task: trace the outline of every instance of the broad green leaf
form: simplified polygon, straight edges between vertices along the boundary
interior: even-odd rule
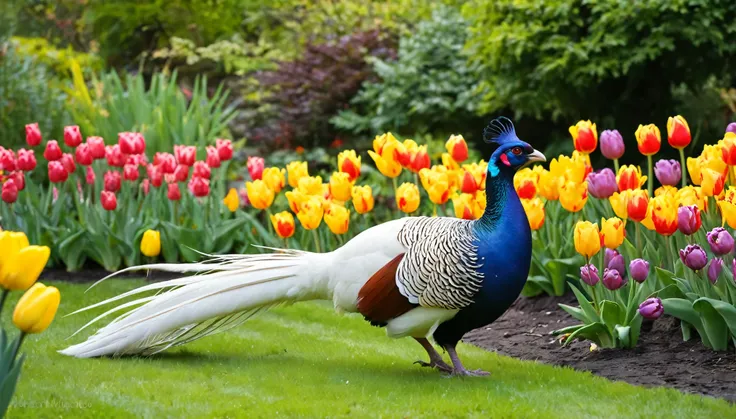
[[[593,306],[585,297],[575,286],[571,284],[571,287],[583,312],[588,320],[586,321],[589,323],[598,322],[602,321],[600,317]]]
[[[715,350],[725,350],[728,344],[729,338],[736,335],[736,307],[723,301],[707,298],[701,298],[693,304],[694,309],[701,313],[704,323],[705,330],[709,334],[709,338],[713,344]]]
[[[612,334],[617,325],[624,325],[625,315],[624,310],[615,302],[609,300],[605,300],[600,303],[601,311],[600,317],[602,318],[603,322],[608,328]]]
[[[565,346],[577,338],[584,338],[592,341],[602,348],[611,348],[615,346],[614,341],[606,326],[601,323],[597,322],[583,326],[569,335],[564,344]]]
[[[620,342],[621,346],[628,348],[633,347],[631,343],[631,327],[629,326],[616,325],[613,332],[617,340],[617,343]]]
[[[574,307],[564,304],[558,304],[560,308],[561,308],[569,314],[574,318],[583,322],[588,322],[590,321],[586,318],[585,314],[582,309],[578,307]]]
[[[693,304],[689,300],[676,298],[670,298],[664,299],[662,301],[666,314],[674,316],[684,322],[686,322],[696,329],[701,338],[701,340],[706,347],[711,348],[713,347],[705,330],[703,323],[699,314],[693,307]]]
[[[642,316],[637,314],[629,324],[630,330],[630,348],[636,347],[640,334],[641,325],[643,320]]]
[[[674,273],[659,267],[655,267],[655,271],[656,277],[662,284],[664,286],[674,285],[676,283],[673,278],[675,275]]]

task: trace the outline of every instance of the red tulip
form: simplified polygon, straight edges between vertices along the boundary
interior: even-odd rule
[[[221,164],[221,161],[219,156],[218,151],[215,147],[211,146],[207,146],[206,149],[207,156],[206,161],[207,165],[211,168],[219,168]],[[196,163],[195,168],[196,170]]]
[[[0,170],[7,171],[12,171],[16,170],[16,159],[15,154],[13,150],[7,149],[0,147]]]
[[[17,163],[17,167],[19,170],[28,171],[34,170],[37,164],[35,156],[34,150],[19,149],[18,152]]]
[[[135,135],[133,136],[134,144],[134,154],[142,154],[145,152],[146,144],[145,139],[142,133],[134,133]]]
[[[92,167],[87,165],[86,170],[86,183],[90,185],[92,185],[95,183],[96,177],[95,173]]]
[[[25,183],[24,172],[20,171],[16,171],[12,173],[11,172],[10,177],[13,181],[14,180],[16,186],[18,190],[22,191],[25,187]]]
[[[138,179],[139,175],[138,166],[129,164],[124,165],[123,178],[128,181],[135,181]]]
[[[56,140],[51,140],[47,142],[45,150],[43,156],[49,161],[55,161],[61,159],[63,154]]]
[[[262,180],[262,173],[264,169],[265,164],[265,160],[261,157],[254,157],[252,156],[247,158],[247,169],[250,175],[252,180]]]
[[[96,159],[101,159],[106,157],[106,152],[105,148],[104,139],[101,137],[95,136],[91,136],[93,137],[88,137],[86,142],[88,146],[93,159],[98,160]]]
[[[148,195],[148,194],[150,190],[150,184],[149,179],[144,179],[141,184],[141,187],[143,191],[144,195]]]
[[[233,148],[231,140],[221,139],[216,139],[216,146],[218,154],[221,161],[227,161],[231,159],[233,155]]]
[[[77,163],[83,166],[87,166],[91,165],[93,161],[93,157],[88,144],[84,143],[78,146],[75,151],[75,158]]]
[[[116,171],[107,171],[104,175],[104,190],[111,192],[116,192],[120,190],[121,186],[121,177],[120,172]]]
[[[201,161],[194,162],[194,165],[192,177],[201,177],[206,179],[210,179],[211,175],[211,171],[209,166],[205,162]]]
[[[192,166],[194,163],[196,156],[196,146],[188,146],[174,145],[174,153],[176,157],[177,162],[179,165]]]
[[[38,146],[42,140],[42,136],[39,127],[38,123],[34,123],[25,125],[26,135],[26,141],[29,146],[32,147]]]
[[[129,132],[122,132],[118,134],[118,143],[120,150],[124,154],[136,154],[136,146],[135,133]]]
[[[127,157],[122,153],[119,144],[114,145],[105,147],[106,157],[108,165],[114,167],[124,167]]]
[[[174,155],[167,153],[157,152],[154,156],[153,164],[159,167],[163,174],[172,174],[176,169],[177,164]]]
[[[64,142],[67,146],[72,147],[76,147],[82,143],[82,136],[79,129],[79,126],[65,126],[64,129]]]
[[[183,182],[186,181],[189,176],[189,167],[185,165],[179,164],[176,168],[174,174],[175,180],[179,182]]]
[[[16,185],[14,180],[11,178],[5,181],[2,186],[2,190],[1,197],[3,201],[9,204],[16,202],[18,195],[18,188]]]
[[[50,182],[54,183],[58,183],[66,181],[68,177],[68,173],[61,161],[50,161],[48,164],[48,175]]]
[[[147,167],[147,175],[154,187],[160,187],[163,182],[163,174],[159,166],[151,165],[149,164]]]
[[[472,173],[466,170],[461,181],[461,191],[464,193],[475,194],[479,188],[479,186],[475,178]]]
[[[112,211],[116,209],[117,205],[117,199],[115,193],[107,190],[102,190],[100,197],[100,201],[103,208],[108,211]]]
[[[193,176],[188,183],[188,187],[190,191],[194,196],[199,197],[203,197],[209,195],[209,180],[198,176]]]
[[[181,198],[181,192],[179,187],[177,183],[169,183],[168,186],[167,196],[169,200],[176,201],[180,200]]]
[[[62,156],[61,162],[63,166],[64,166],[68,173],[73,173],[76,169],[76,165],[74,159],[72,155],[68,153],[64,153]]]

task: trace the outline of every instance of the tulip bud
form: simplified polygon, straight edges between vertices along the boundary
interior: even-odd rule
[[[474,208],[476,203],[472,195],[463,193],[456,197],[452,198],[455,215],[458,218],[469,220],[476,219]],[[540,222],[537,220],[531,220],[529,211],[534,211],[533,207],[528,209],[526,205],[524,207],[531,226],[532,222]],[[542,209],[542,222],[543,222],[544,213]],[[523,205],[526,201],[526,200],[522,201]]]
[[[91,155],[93,159],[97,160],[98,159],[102,159],[106,157],[106,151],[103,137],[93,136],[92,137],[88,137],[86,143]]]
[[[353,206],[358,214],[364,214],[371,211],[374,206],[374,199],[372,193],[372,188],[368,185],[363,186],[354,186],[352,189],[352,200]]]
[[[514,187],[520,199],[531,199],[536,196],[537,192],[538,175],[528,168],[526,168],[516,172],[514,176]]]
[[[626,281],[623,279],[618,270],[606,268],[603,275],[602,282],[605,287],[610,290],[614,291],[622,287],[626,284]]]
[[[592,152],[597,148],[597,140],[598,142],[596,124],[586,121],[581,120],[576,125],[569,128],[569,131],[573,139],[575,150],[585,154],[588,154]]]
[[[25,292],[16,305],[13,315],[13,322],[18,329],[25,333],[33,334],[43,332],[52,322],[57,312],[60,301],[60,294],[57,288],[52,286],[48,287],[40,283],[37,283]]]
[[[221,162],[218,151],[215,147],[211,146],[206,146],[206,153],[207,155],[206,160],[206,164],[211,168],[218,168],[221,166]]]
[[[9,204],[16,202],[18,195],[18,188],[14,180],[12,178],[6,180],[2,185],[2,190],[1,197],[3,201]]]
[[[662,303],[660,299],[656,297],[652,297],[647,299],[640,304],[638,310],[639,314],[645,319],[654,320],[658,319],[664,312],[664,308]]]
[[[625,236],[625,225],[623,221],[616,217],[612,217],[608,219],[601,218],[601,230],[600,228],[601,239],[604,245],[609,249],[616,249],[623,243]]]
[[[9,175],[9,178],[13,180],[18,190],[21,191],[25,189],[25,181],[24,172],[20,171],[15,171]]]
[[[233,153],[233,146],[231,140],[223,139],[216,139],[216,146],[219,158],[223,162],[232,159]]]
[[[34,170],[37,164],[35,155],[34,150],[18,149],[17,166],[18,169],[24,171],[30,171]]]
[[[736,134],[736,122],[732,122],[730,123],[729,123],[726,129],[726,133],[732,133]]]
[[[122,167],[125,165],[127,158],[120,150],[120,146],[117,144],[113,144],[115,145],[105,147],[106,159],[109,166],[116,167]]]
[[[29,124],[25,125],[26,137],[26,142],[30,147],[34,147],[39,145],[42,140],[42,136],[39,127],[38,123]]]
[[[115,193],[107,190],[102,190],[100,197],[100,201],[103,208],[108,211],[114,211],[117,207],[117,199]]]
[[[648,261],[640,258],[631,261],[629,265],[629,272],[632,279],[639,283],[644,282],[648,276],[650,267]]]
[[[178,164],[174,172],[174,177],[177,182],[182,182],[186,181],[189,176],[189,166]]]
[[[293,216],[289,211],[284,211],[270,216],[271,221],[275,231],[278,236],[285,239],[290,237],[294,234],[295,230],[295,221]]]
[[[60,160],[63,154],[56,140],[51,140],[47,142],[43,155],[45,159],[49,161],[53,161]]]
[[[121,177],[120,172],[114,171],[108,171],[104,174],[103,181],[105,191],[114,192],[112,193],[119,191],[121,187]]]
[[[702,191],[705,196],[716,196],[720,195],[724,188],[725,182],[725,178],[723,174],[715,170],[708,168],[702,168],[700,175],[701,187]]]
[[[301,178],[309,176],[307,162],[299,161],[294,161],[288,164],[287,163],[288,184],[293,188],[297,188]]]
[[[621,135],[618,130],[606,130],[600,133],[601,152],[605,157],[611,160],[615,160],[621,158],[625,152],[625,148],[622,136]]]
[[[601,245],[600,235],[597,224],[590,223],[589,221],[580,221],[575,225],[574,236],[574,243],[576,251],[585,257],[590,258],[599,252]]]
[[[321,176],[303,176],[299,181],[297,189],[301,192],[307,195],[323,195],[325,188]]]
[[[341,205],[330,204],[324,213],[324,220],[332,233],[338,235],[345,234],[349,228],[350,211]]]
[[[464,162],[468,157],[468,147],[466,142],[462,135],[451,135],[446,143],[446,147],[447,151],[452,158],[455,162],[460,163]]]
[[[48,173],[49,181],[53,183],[58,183],[66,181],[68,177],[68,173],[61,162],[57,160],[58,161],[49,161],[48,166]]]
[[[399,209],[403,212],[409,214],[417,210],[420,202],[420,196],[418,188],[414,183],[404,183],[396,190],[396,201]]]
[[[271,190],[277,195],[284,187],[286,183],[285,174],[286,173],[285,169],[281,169],[276,167],[270,167],[263,170],[262,179]]]
[[[338,167],[339,171],[343,172],[348,174],[351,182],[355,181],[359,177],[361,169],[361,157],[357,155],[354,150],[346,150],[338,154]]]
[[[692,235],[698,231],[702,224],[700,211],[696,205],[688,205],[686,206],[682,206],[678,208],[678,227],[681,232],[686,235]]]
[[[612,170],[608,168],[605,168],[599,171],[591,172],[586,179],[588,186],[588,192],[597,199],[606,199],[618,191],[618,186],[616,182],[616,177]]]
[[[318,227],[321,223],[323,215],[323,207],[321,199],[316,197],[309,197],[301,203],[297,215],[297,216],[303,228],[307,230],[312,230]],[[249,189],[249,197],[252,195]],[[252,198],[250,202],[253,202]]]
[[[648,198],[647,191],[638,189],[631,191],[627,204],[627,210],[628,218],[641,223],[647,216],[649,199]]]
[[[240,205],[238,191],[234,188],[230,188],[227,195],[223,200],[224,205],[227,207],[230,212],[234,212],[238,209]]]
[[[707,240],[713,253],[717,255],[724,255],[730,253],[734,247],[734,240],[732,236],[728,231],[721,227],[717,227],[707,233]]]
[[[142,254],[148,257],[155,257],[159,255],[161,250],[160,232],[159,231],[148,229],[150,230],[145,231],[142,238],[140,246],[140,250]]]
[[[721,258],[715,258],[711,259],[707,273],[707,276],[710,282],[714,285],[716,284],[721,273],[723,266],[723,262]]]
[[[655,175],[662,185],[676,186],[680,182],[682,173],[681,170],[680,163],[675,160],[670,160],[662,159],[657,161],[654,168]]]
[[[598,273],[598,269],[592,264],[587,264],[580,267],[580,277],[583,282],[591,286],[595,286],[600,280]]]
[[[196,146],[192,146],[174,145],[174,152],[178,165],[191,166],[194,164],[196,157]]]
[[[165,174],[174,174],[177,167],[176,159],[172,154],[168,153],[157,152],[154,156],[154,160],[153,164],[159,167],[161,171]],[[188,172],[187,175],[188,178]]]
[[[669,144],[674,148],[678,149],[682,149],[689,145],[691,141],[691,133],[687,121],[682,116],[678,115],[674,117],[669,117],[667,122],[668,140]]]
[[[587,189],[587,182],[577,184],[571,181],[562,184],[559,190],[559,202],[564,209],[570,212],[577,212],[583,209],[587,201],[588,196]]]
[[[120,150],[123,154],[139,154],[136,151],[135,137],[135,133],[129,132],[120,132],[118,135],[118,143]]]
[[[646,156],[654,155],[660,150],[661,142],[661,136],[659,128],[655,124],[651,124],[644,126],[640,124],[635,133],[640,153]]]
[[[211,170],[209,166],[203,161],[197,161],[194,163],[192,177],[200,177],[209,180],[211,176]]]
[[[544,225],[545,217],[544,204],[542,200],[538,198],[535,198],[530,200],[523,200],[522,203],[523,206],[532,230],[538,230]],[[476,215],[478,215],[475,210],[473,213],[473,218],[477,218]]]
[[[88,144],[84,143],[78,146],[75,151],[75,156],[76,162],[83,166],[88,166],[92,164],[93,158],[90,150]]]
[[[258,157],[250,156],[247,160],[247,169],[250,175],[252,180],[262,180],[262,174],[265,165],[265,161],[262,157]]]
[[[134,165],[127,164],[124,166],[123,177],[124,179],[128,181],[135,181],[138,179],[139,175],[138,167]]]
[[[625,165],[620,168],[615,180],[617,182],[619,191],[632,190],[639,189],[647,180],[647,176],[643,176],[640,167],[631,165]]]
[[[402,172],[402,166],[396,158],[398,156],[403,155],[403,146],[394,139],[393,142],[388,144],[383,147],[383,155],[370,150],[368,152],[369,156],[373,159],[377,169],[385,176],[391,178],[395,178]]]
[[[702,269],[707,265],[708,259],[706,254],[702,247],[696,244],[688,245],[685,249],[681,249],[679,253],[681,261],[689,268],[694,271],[698,271]]]
[[[67,146],[72,148],[76,147],[82,143],[82,136],[79,129],[79,126],[66,126],[63,131],[64,137],[64,142]]]
[[[27,245],[27,238],[21,237],[16,238],[10,238],[16,240],[15,246],[3,246],[5,251],[11,253],[5,255],[7,259],[0,270],[0,284],[4,289],[11,290],[26,290],[34,284],[47,264],[50,254],[50,249],[45,246],[31,246]]]
[[[330,179],[330,191],[332,195],[336,200],[344,202],[350,200],[352,193],[352,184],[350,180],[350,174],[343,172],[334,172]]]
[[[274,198],[274,193],[263,180],[256,180],[252,182],[246,182],[246,187],[249,199],[252,206],[258,209],[264,210],[268,208],[272,205]]]
[[[93,185],[95,183],[96,177],[95,173],[92,167],[87,165],[86,170],[85,179],[87,184],[89,185]]]
[[[16,170],[16,166],[17,166],[15,154],[12,150],[5,149],[0,145],[0,171],[12,171]]]
[[[65,152],[62,156],[61,162],[65,169],[69,174],[74,173],[76,169],[76,165],[74,159],[71,154]]]
[[[168,185],[167,194],[167,198],[172,201],[179,201],[181,198],[181,191],[177,183],[169,183]]]
[[[192,194],[196,197],[204,197],[208,195],[210,191],[209,180],[205,178],[197,176],[192,176],[188,184],[188,188]]]
[[[626,273],[624,257],[615,250],[609,249],[608,248],[605,250],[604,261],[604,267],[617,270],[623,277]]]

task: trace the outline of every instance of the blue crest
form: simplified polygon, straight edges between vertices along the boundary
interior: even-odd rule
[[[483,133],[484,141],[488,143],[495,143],[499,145],[512,141],[520,141],[516,134],[513,122],[508,118],[502,116],[496,118],[490,122],[488,126],[485,128]]]

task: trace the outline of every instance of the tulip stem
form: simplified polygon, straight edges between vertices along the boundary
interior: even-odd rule
[[[675,268],[676,258],[672,243],[672,236],[669,236],[665,238],[665,239],[667,243],[667,253],[669,253],[670,257],[668,258],[672,263],[671,268],[674,273]]]
[[[614,162],[615,175],[616,174],[618,174],[620,165],[619,164],[619,160],[618,158],[613,160]]]
[[[652,156],[648,154],[647,158],[648,162],[648,188],[649,198],[653,197],[653,169]]]
[[[437,203],[433,204],[433,217],[437,217],[437,204],[435,204]]]
[[[0,294],[0,317],[2,313],[2,308],[4,307],[4,303],[8,294],[8,290],[4,288],[3,288]]]
[[[679,148],[680,160],[682,177],[681,178],[681,182],[682,188],[685,188],[687,184],[687,170],[685,156],[684,152],[684,148]]]
[[[594,306],[596,312],[599,312],[597,294],[595,289],[595,285],[590,285],[591,289],[591,293],[593,298]],[[588,277],[592,279],[591,270],[590,272],[591,259],[588,257],[586,257],[586,268],[588,271]],[[602,270],[600,273],[602,274]],[[602,262],[601,265],[603,264]]]
[[[643,250],[641,246],[641,240],[640,223],[636,222],[638,223],[635,223],[636,246],[638,251],[639,251],[639,257],[643,257]]]
[[[18,338],[16,340],[11,359],[12,364],[10,365],[14,364],[16,358],[21,346],[24,339],[25,339],[26,333],[22,331],[21,331]]]
[[[316,227],[315,229],[312,229],[313,236],[315,244],[316,251],[317,253],[321,253],[321,250],[319,236],[317,232],[317,231]]]
[[[271,222],[272,218],[273,215],[271,210],[270,207],[266,209],[267,217],[266,224],[268,224],[270,233],[272,236],[275,232],[272,221]]]

